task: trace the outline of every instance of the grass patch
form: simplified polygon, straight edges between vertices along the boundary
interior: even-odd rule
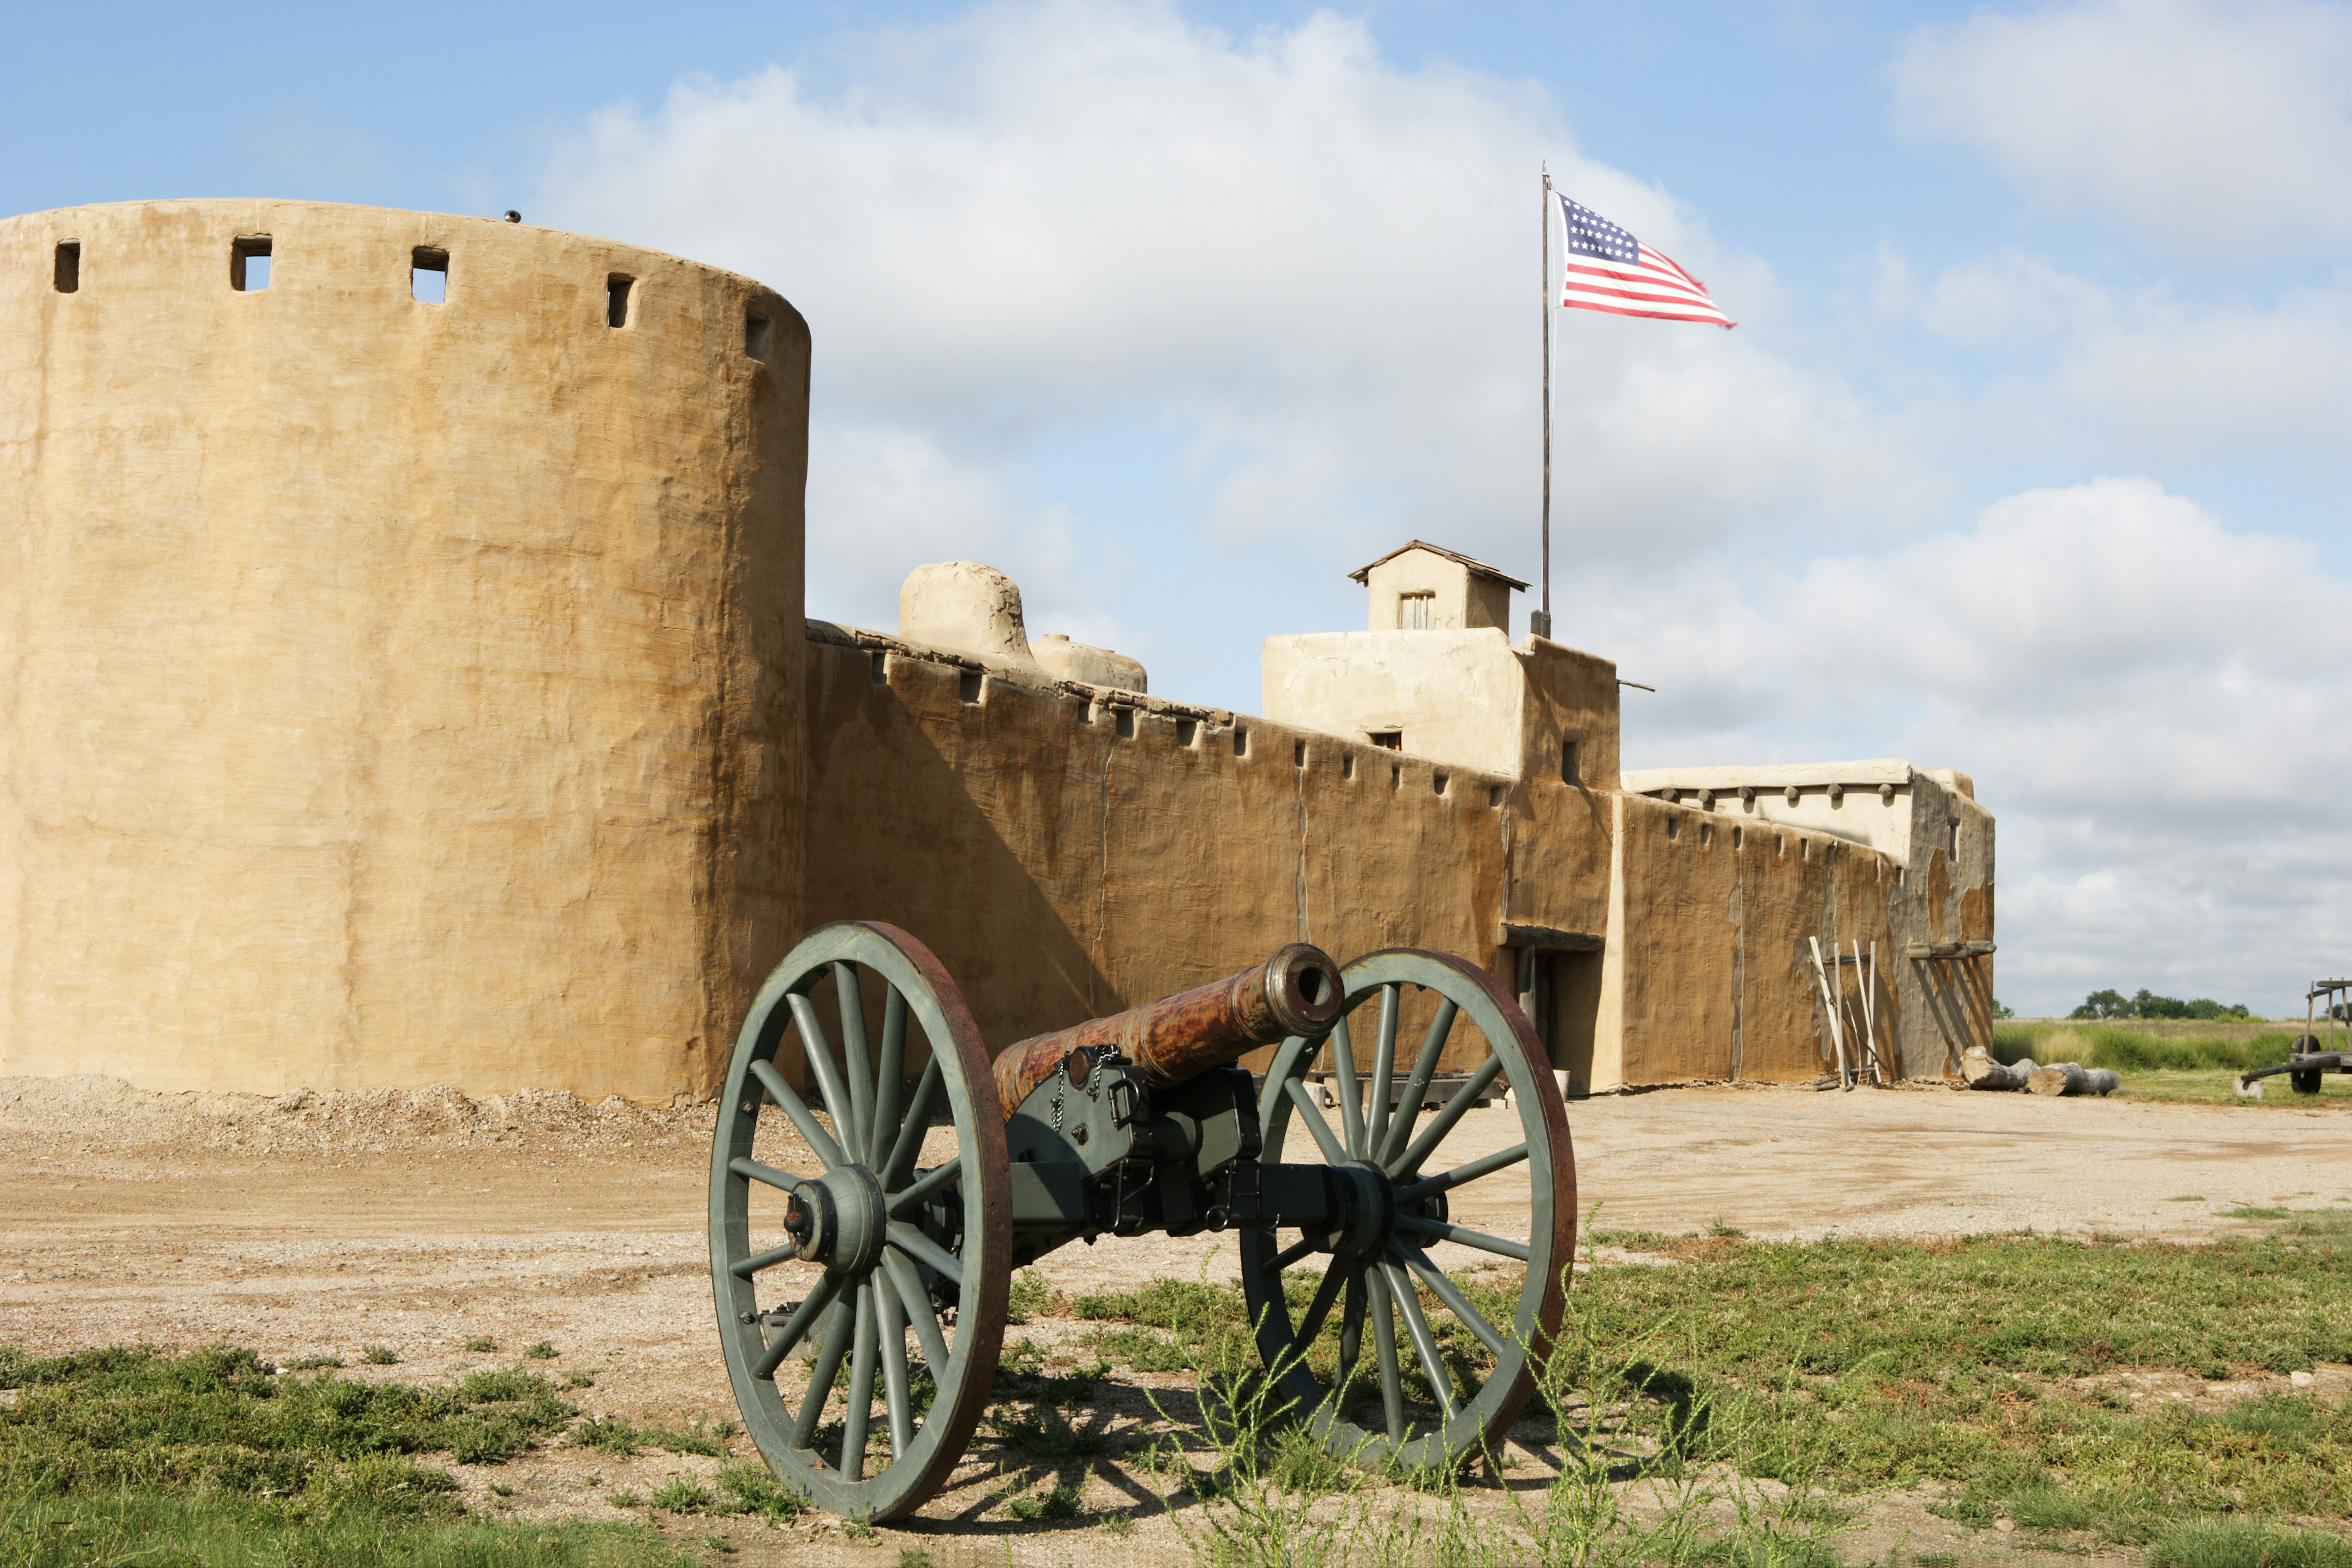
[[[572,1428],[567,1440],[572,1446],[591,1448],[616,1458],[627,1458],[642,1448],[718,1458],[727,1453],[724,1438],[733,1434],[732,1423],[722,1423],[715,1426],[698,1418],[685,1431],[653,1426],[641,1426],[618,1416],[600,1415],[584,1419]]]
[[[1739,1478],[1784,1483],[1827,1506],[1890,1488],[1933,1484],[1951,1516],[1981,1529],[2012,1518],[2028,1535],[2083,1544],[2190,1543],[2216,1514],[2284,1531],[2294,1517],[2352,1518],[2352,1409],[2285,1390],[2218,1409],[2180,1403],[2142,1404],[2101,1373],[2166,1369],[2213,1380],[2278,1374],[2352,1359],[2352,1207],[2288,1211],[2262,1233],[2202,1246],[2008,1235],[1932,1242],[1838,1240],[1781,1245],[1722,1235],[1607,1234],[1604,1243],[1674,1258],[1677,1267],[1596,1265],[1570,1293],[1571,1323],[1534,1411],[1538,1440],[1574,1459],[1580,1422],[1607,1419],[1591,1440],[1640,1475],[1664,1486],[1664,1458]],[[1097,1353],[1194,1373],[1214,1415],[1203,1419],[1223,1462],[1196,1489],[1219,1498],[1235,1538],[1195,1542],[1212,1555],[1288,1534],[1313,1561],[1318,1523],[1282,1499],[1356,1496],[1318,1451],[1280,1433],[1275,1415],[1247,1409],[1255,1363],[1235,1289],[1166,1279],[1138,1290],[1079,1297],[1074,1309],[1098,1323]],[[1633,1560],[1738,1562],[1764,1536],[1697,1532],[1717,1545],[1633,1548],[1593,1492],[1564,1562],[1600,1542]],[[1769,1517],[1781,1562],[1832,1561],[1829,1527],[1775,1508]],[[1506,1321],[1517,1281],[1503,1269],[1456,1282],[1496,1321]],[[1262,1428],[1246,1458],[1232,1434]],[[1431,1508],[1444,1496],[1415,1482]]]
[[[309,1375],[276,1373],[247,1350],[222,1347],[175,1355],[142,1345],[39,1359],[0,1346],[0,1386],[17,1391],[13,1403],[0,1406],[0,1563],[32,1565],[154,1562],[205,1565],[258,1563],[439,1564],[684,1564],[692,1559],[651,1535],[601,1527],[512,1525],[462,1518],[454,1477],[434,1459],[494,1465],[553,1436],[576,1415],[545,1378],[518,1371],[478,1372],[449,1387],[345,1381],[326,1369]]]
[[[537,1360],[555,1360],[560,1353],[550,1342],[542,1340],[526,1346],[521,1352],[524,1358]]]
[[[1083,1499],[1079,1488],[1064,1482],[1042,1493],[1029,1493],[1015,1497],[1008,1502],[1007,1509],[1013,1518],[1027,1522],[1052,1522],[1076,1518],[1082,1512]]]
[[[2352,1568],[2352,1545],[2339,1538],[2312,1531],[2283,1528],[2260,1522],[2234,1520],[2213,1520],[2173,1527],[2158,1538],[2148,1554],[2148,1568]]]
[[[469,1353],[495,1353],[496,1346],[493,1341],[488,1338],[476,1336],[467,1339],[464,1342],[464,1349]]]
[[[394,1347],[383,1345],[371,1345],[363,1349],[361,1357],[363,1363],[371,1365],[390,1365],[399,1363],[401,1357]]]

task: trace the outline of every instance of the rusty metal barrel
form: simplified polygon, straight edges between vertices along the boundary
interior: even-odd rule
[[[1182,1083],[1215,1068],[1229,1066],[1250,1050],[1295,1036],[1318,1036],[1339,1016],[1344,998],[1339,969],[1329,956],[1310,943],[1294,942],[1281,947],[1263,963],[1200,987],[1017,1043],[997,1057],[993,1068],[1000,1099],[1008,1115],[1079,1047],[1108,1047],[1140,1065],[1149,1083],[1159,1088]]]

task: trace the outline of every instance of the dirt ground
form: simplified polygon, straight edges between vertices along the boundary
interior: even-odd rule
[[[146,1095],[110,1079],[0,1079],[0,1340],[36,1353],[141,1340],[178,1347],[230,1340],[276,1361],[340,1354],[354,1375],[432,1379],[513,1360],[523,1345],[547,1340],[561,1352],[547,1369],[588,1373],[594,1384],[571,1396],[586,1411],[673,1426],[734,1416],[716,1342],[703,1246],[709,1110],[655,1110],[536,1093],[474,1100],[449,1090],[257,1098]],[[1606,1097],[1570,1105],[1581,1207],[1610,1230],[1690,1231],[1719,1221],[1758,1237],[1939,1236],[2017,1229],[2201,1239],[2254,1227],[2223,1215],[2231,1206],[2352,1201],[2352,1110],[2176,1105],[1961,1093],[1928,1087],[1846,1092],[1717,1087]],[[825,1520],[784,1525],[685,1520],[675,1529],[727,1536],[740,1563],[892,1563],[910,1545],[940,1563],[1164,1563],[1184,1554],[1139,1466],[1084,1460],[1059,1479],[1084,1480],[1087,1514],[1059,1525],[1013,1521],[1003,1503],[1057,1479],[1050,1466],[1007,1466],[976,1444],[972,1461],[919,1520],[860,1542]],[[650,1451],[623,1461],[582,1449],[552,1448],[497,1468],[459,1468],[472,1507],[529,1517],[623,1517],[609,1497],[713,1471],[719,1461]],[[1165,1275],[1232,1277],[1231,1241],[1205,1237],[1071,1247],[1040,1265],[1055,1287],[1074,1292]],[[1852,1560],[1949,1552],[1967,1563],[2042,1560],[1928,1514],[1923,1495],[1883,1498],[1844,1547]],[[1454,1210],[1459,1223],[1523,1237],[1526,1189],[1495,1178]],[[1457,1160],[1517,1140],[1516,1121],[1498,1107],[1473,1113],[1446,1149]],[[1144,1379],[1119,1376],[1087,1421],[1118,1433],[1145,1420]],[[2254,1391],[2179,1382],[2157,1397],[2229,1398]],[[1069,1330],[1044,1321],[1010,1335],[1050,1350]],[[359,1365],[369,1345],[393,1346],[400,1365]],[[495,1354],[467,1354],[472,1337],[495,1341]]]

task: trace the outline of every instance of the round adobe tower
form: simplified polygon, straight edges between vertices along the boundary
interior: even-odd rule
[[[156,1089],[546,1087],[654,1100],[712,1085],[757,977],[798,931],[801,875],[802,552],[809,334],[791,305],[748,279],[601,240],[475,218],[294,202],[178,201],[72,208],[0,221],[0,1073],[109,1072]]]

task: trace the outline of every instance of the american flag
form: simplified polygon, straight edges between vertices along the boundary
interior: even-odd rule
[[[1633,234],[1558,192],[1565,236],[1565,263],[1560,306],[1617,314],[1715,324],[1729,329],[1737,325],[1716,307],[1704,285],[1666,257],[1640,243]]]

